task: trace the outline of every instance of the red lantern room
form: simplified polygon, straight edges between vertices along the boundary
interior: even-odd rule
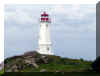
[[[44,11],[42,15],[41,13],[41,16],[47,16],[49,15],[45,12]]]
[[[42,15],[41,13],[41,17],[40,21],[43,22],[49,22],[49,15],[45,12],[44,11]]]

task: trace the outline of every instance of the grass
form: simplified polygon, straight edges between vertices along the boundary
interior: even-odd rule
[[[84,61],[79,64],[72,64],[72,62],[75,63],[75,59],[74,61],[72,60],[68,61],[71,62],[69,64],[59,63],[53,62],[55,63],[44,64],[40,64],[38,69],[34,69],[31,67],[28,68],[23,71],[26,72],[39,72],[44,69],[48,72],[58,72],[56,71],[61,72],[90,72],[91,68],[91,63],[93,62],[88,62]],[[77,60],[78,62],[81,60]]]
[[[81,64],[79,65],[71,65],[57,64],[41,64],[39,68],[37,69],[34,70],[38,72],[41,71],[39,70],[45,69],[49,72],[54,72],[58,71],[67,72],[82,72],[87,71],[90,67],[90,65]]]
[[[0,71],[0,76],[3,74],[4,74],[4,69]]]

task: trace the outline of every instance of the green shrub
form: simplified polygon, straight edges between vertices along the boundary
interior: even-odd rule
[[[97,72],[100,72],[100,56],[98,57],[97,57],[95,61],[94,61],[92,65],[92,69]]]

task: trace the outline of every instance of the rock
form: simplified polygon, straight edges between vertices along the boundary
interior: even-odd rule
[[[40,54],[35,51],[32,51],[24,53],[23,57],[27,57],[30,56],[34,58],[40,55]]]
[[[38,69],[39,67],[36,63],[32,63],[33,66]]]
[[[5,60],[5,65],[7,66],[5,66],[7,71],[9,72],[12,71],[13,72],[22,71],[26,68],[29,67],[38,69],[39,68],[39,64],[48,64],[48,59],[49,61],[48,55],[42,55],[34,51],[30,51],[32,52],[27,52],[22,55],[12,57],[8,58]],[[43,69],[40,71],[43,72],[47,70]],[[10,65],[9,63],[10,61]],[[10,69],[9,70],[9,68],[10,68]]]
[[[47,70],[46,69],[42,69],[42,70],[39,71],[41,72],[47,72]]]
[[[17,65],[13,65],[10,71],[10,68],[9,71],[16,72],[18,72],[18,66]]]
[[[46,65],[48,62],[48,58],[45,56],[41,56],[41,58]]]
[[[29,56],[25,58],[24,59],[24,63],[30,65],[31,67],[31,65],[36,68],[40,68],[39,67],[36,63],[36,62],[35,58],[31,58],[31,55],[29,58]]]
[[[59,72],[61,71],[57,71],[55,72]]]

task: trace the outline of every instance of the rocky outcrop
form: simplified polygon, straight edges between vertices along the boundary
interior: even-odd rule
[[[15,72],[22,71],[26,68],[30,67],[34,69],[40,68],[39,67],[39,65],[42,64],[47,64],[49,61],[49,57],[48,59],[47,55],[42,55],[34,51],[32,52],[27,52],[22,55],[18,56],[11,57],[6,59],[5,62],[5,71],[8,72]]]
[[[29,51],[31,52],[27,52],[22,55],[10,57],[10,58],[5,59],[4,64],[5,68],[5,72],[79,72],[88,71],[92,68],[90,66],[92,62],[88,61],[85,61],[81,59],[79,59],[81,60],[77,59],[63,58],[59,56],[51,55],[46,55],[40,54],[35,51]],[[78,66],[78,68],[74,68],[77,66]]]

